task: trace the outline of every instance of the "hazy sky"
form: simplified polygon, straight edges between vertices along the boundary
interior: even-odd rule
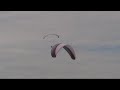
[[[120,12],[114,11],[0,11],[0,78],[120,78],[120,22]],[[61,42],[72,45],[75,50],[77,58],[74,62],[68,54],[64,49],[59,52],[56,58],[52,58],[50,53],[51,47],[50,48],[51,42],[42,39],[43,36],[50,33],[55,33],[60,35],[60,39],[55,42]]]

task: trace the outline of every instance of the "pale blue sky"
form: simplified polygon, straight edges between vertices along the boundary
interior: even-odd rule
[[[0,14],[0,78],[120,78],[120,21],[120,11],[48,11],[43,11],[45,12],[39,11],[1,11]],[[41,38],[46,34],[50,33],[57,33],[62,37],[57,41],[70,44],[75,50],[77,58],[76,61],[72,61],[68,54],[64,50],[60,51],[56,59],[53,59],[50,55],[50,47],[51,43]]]

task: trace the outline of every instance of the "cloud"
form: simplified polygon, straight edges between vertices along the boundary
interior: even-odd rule
[[[25,12],[23,11],[17,11],[13,12],[12,11],[8,12],[0,12],[0,78],[6,78],[10,77],[15,78],[15,77],[32,78],[119,78],[120,76],[120,49],[120,24],[119,26],[120,20],[120,12],[103,12],[95,11],[97,12],[88,11],[84,12],[80,11],[71,12],[54,12],[30,11]],[[57,58],[53,59],[50,54],[50,47],[52,43],[42,39],[42,37],[49,33],[56,33],[60,35],[58,42],[68,43],[68,44],[72,45],[76,52],[77,57],[77,61],[72,61],[67,53],[63,50],[58,54]]]

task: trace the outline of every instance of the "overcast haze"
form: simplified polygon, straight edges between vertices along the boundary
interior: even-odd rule
[[[0,78],[120,78],[120,12],[114,11],[57,11],[0,11]],[[51,47],[50,48],[51,42],[42,39],[43,36],[50,33],[55,33],[60,35],[60,39],[55,42],[62,42],[71,45],[74,49],[76,53],[76,59],[77,60],[73,61],[68,54],[64,49],[59,52],[56,58],[52,58],[50,53]]]

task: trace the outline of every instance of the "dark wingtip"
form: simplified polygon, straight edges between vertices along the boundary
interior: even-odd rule
[[[75,58],[71,58],[74,60],[75,60]]]
[[[50,55],[54,58],[56,58],[56,55]]]

